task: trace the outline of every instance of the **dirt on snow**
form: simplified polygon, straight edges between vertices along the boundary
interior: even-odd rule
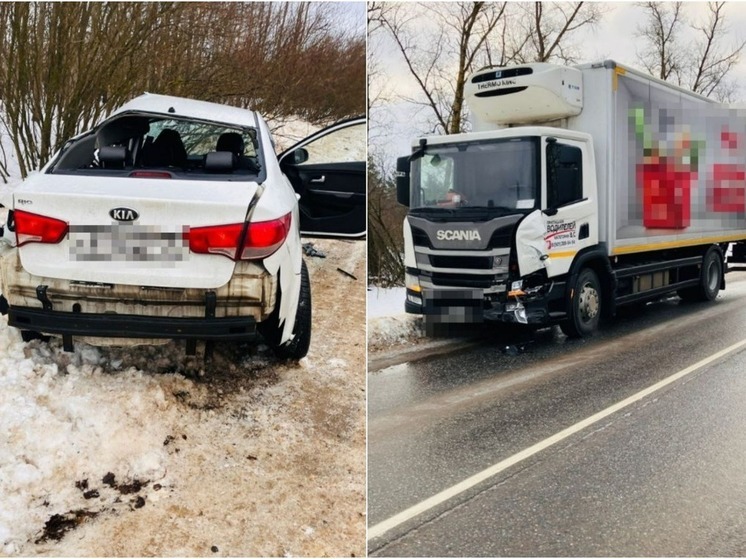
[[[313,335],[309,355],[297,364],[281,362],[264,346],[216,345],[212,361],[206,364],[200,357],[185,357],[183,343],[131,348],[96,348],[77,343],[75,354],[63,353],[60,341],[21,343],[19,333],[0,318],[0,417],[8,431],[0,448],[0,555],[106,556],[365,556],[365,241],[303,239],[327,257],[305,256],[312,280]]]

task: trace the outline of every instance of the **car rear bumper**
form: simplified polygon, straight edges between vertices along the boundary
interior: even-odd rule
[[[252,316],[212,318],[181,318],[110,314],[76,313],[24,307],[9,307],[8,312],[9,325],[20,329],[66,336],[89,336],[115,338],[188,339],[207,340],[252,340],[257,336],[256,321]]]

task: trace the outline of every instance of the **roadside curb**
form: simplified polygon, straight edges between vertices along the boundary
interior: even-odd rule
[[[390,351],[382,352],[378,355],[369,356],[368,363],[368,373],[376,372],[389,367],[407,362],[417,361],[431,357],[445,354],[475,346],[480,342],[475,338],[460,338],[456,339],[430,341],[402,347]]]

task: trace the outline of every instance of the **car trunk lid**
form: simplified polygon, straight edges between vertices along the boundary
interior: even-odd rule
[[[251,181],[215,181],[120,177],[38,174],[21,185],[14,193],[13,207],[26,221],[26,227],[17,228],[21,263],[26,271],[37,276],[87,282],[182,288],[216,288],[229,282],[236,263],[220,251],[203,253],[190,252],[189,232],[195,228],[244,223],[251,202],[259,186]],[[61,239],[56,243],[55,234],[61,232]]]

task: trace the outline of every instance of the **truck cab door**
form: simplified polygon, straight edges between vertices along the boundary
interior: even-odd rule
[[[576,254],[584,248],[596,245],[598,241],[598,222],[593,154],[589,143],[563,139],[548,138],[544,152],[546,187],[544,197],[545,202],[546,230],[545,239],[548,258],[545,263],[549,277],[554,277],[568,272]]]

